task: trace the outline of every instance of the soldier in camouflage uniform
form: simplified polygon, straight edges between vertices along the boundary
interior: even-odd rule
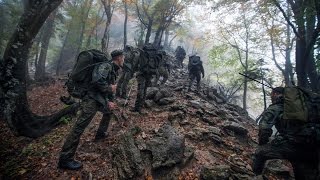
[[[175,51],[175,56],[178,63],[178,67],[184,68],[183,67],[183,61],[186,55],[186,52],[182,46],[178,46],[176,50]]]
[[[195,55],[193,55],[189,57],[188,72],[189,70],[189,82],[188,91],[192,90],[191,89],[191,87],[195,79],[196,79],[197,85],[197,89],[199,92],[200,88],[201,75],[202,73],[202,78],[204,78],[204,69],[201,61],[199,56]]]
[[[159,73],[156,75],[154,80],[153,83],[154,86],[158,86],[158,82],[160,78],[161,75],[163,78],[162,82],[161,80],[161,85],[165,84],[168,79],[170,72],[171,67],[169,61],[168,57],[165,51],[164,50],[160,50],[159,52],[158,50],[159,56],[160,54],[161,59],[158,71]]]
[[[259,118],[259,146],[255,153],[253,161],[253,170],[256,175],[262,174],[265,162],[271,159],[285,159],[290,161],[294,171],[295,179],[300,180],[314,180],[318,179],[318,159],[316,149],[315,139],[302,135],[301,127],[304,126],[300,123],[302,122],[290,121],[285,122],[282,118],[284,107],[284,100],[283,98],[284,88],[278,87],[273,89],[271,96],[272,103],[262,114]],[[275,126],[278,131],[278,135],[269,143],[269,138],[272,134],[272,127]],[[306,127],[304,131],[309,131]]]
[[[137,79],[138,83],[137,96],[135,103],[134,109],[132,109],[133,112],[137,112],[141,113],[141,109],[145,102],[147,90],[147,88],[151,86],[152,85],[151,81],[152,77],[158,73],[158,66],[156,69],[152,69],[152,70],[147,66],[146,65],[150,56],[152,55],[157,62],[160,62],[160,58],[157,53],[157,49],[151,44],[148,44],[143,47],[143,52],[141,49],[140,51],[140,55],[138,65]]]
[[[133,76],[136,71],[137,67],[137,63],[139,56],[139,51],[133,47],[128,45],[124,48],[125,59],[122,76],[121,75],[117,84],[116,96],[121,98],[126,99],[127,97],[127,86],[129,82],[133,77]]]
[[[58,167],[64,169],[76,170],[81,168],[82,164],[79,162],[74,160],[74,156],[82,134],[95,115],[97,111],[101,111],[103,114],[100,124],[95,137],[95,141],[106,137],[106,133],[112,114],[112,110],[117,106],[113,101],[116,88],[116,76],[118,69],[123,66],[124,58],[123,52],[119,50],[116,50],[111,53],[112,59],[112,63],[106,61],[95,66],[92,75],[92,79],[86,96],[82,98],[80,115],[66,139],[61,151],[59,160]]]

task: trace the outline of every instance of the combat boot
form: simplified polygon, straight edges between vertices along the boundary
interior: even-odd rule
[[[59,160],[58,167],[58,168],[62,169],[77,170],[82,168],[82,163],[79,162],[74,160]]]

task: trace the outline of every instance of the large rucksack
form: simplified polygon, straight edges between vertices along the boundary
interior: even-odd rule
[[[160,65],[160,61],[161,57],[157,54],[156,48],[155,50],[153,47],[144,47],[143,49],[144,53],[144,57],[142,61],[141,62],[140,66],[141,70],[143,73],[153,75],[158,74],[158,69]]]
[[[82,51],[78,56],[75,64],[72,70],[66,83],[66,87],[69,94],[74,97],[77,98],[81,98],[85,96],[87,92],[90,87],[89,85],[92,79],[92,73],[95,65],[97,65],[105,62],[109,60],[108,59],[106,55],[102,52],[98,50],[92,49],[90,50]]]
[[[196,56],[194,55],[189,57],[189,62],[188,66],[189,72],[200,72],[201,70],[201,66],[200,68],[201,64],[201,61],[199,56]]]
[[[284,108],[283,119],[286,120],[293,120],[298,122],[309,123],[320,123],[320,94],[315,93],[311,91],[298,87],[286,87],[284,90]]]

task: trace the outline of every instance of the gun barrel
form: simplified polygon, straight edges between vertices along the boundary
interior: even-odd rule
[[[244,74],[240,73],[239,74],[247,78],[259,83],[263,85],[272,89],[274,89],[272,87],[259,81],[248,76]]]

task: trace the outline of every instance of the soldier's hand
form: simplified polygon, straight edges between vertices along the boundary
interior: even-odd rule
[[[108,102],[108,106],[110,110],[113,110],[117,108],[117,105],[113,102]]]
[[[112,92],[115,93],[116,91],[117,85],[115,84],[116,85],[111,85]]]

